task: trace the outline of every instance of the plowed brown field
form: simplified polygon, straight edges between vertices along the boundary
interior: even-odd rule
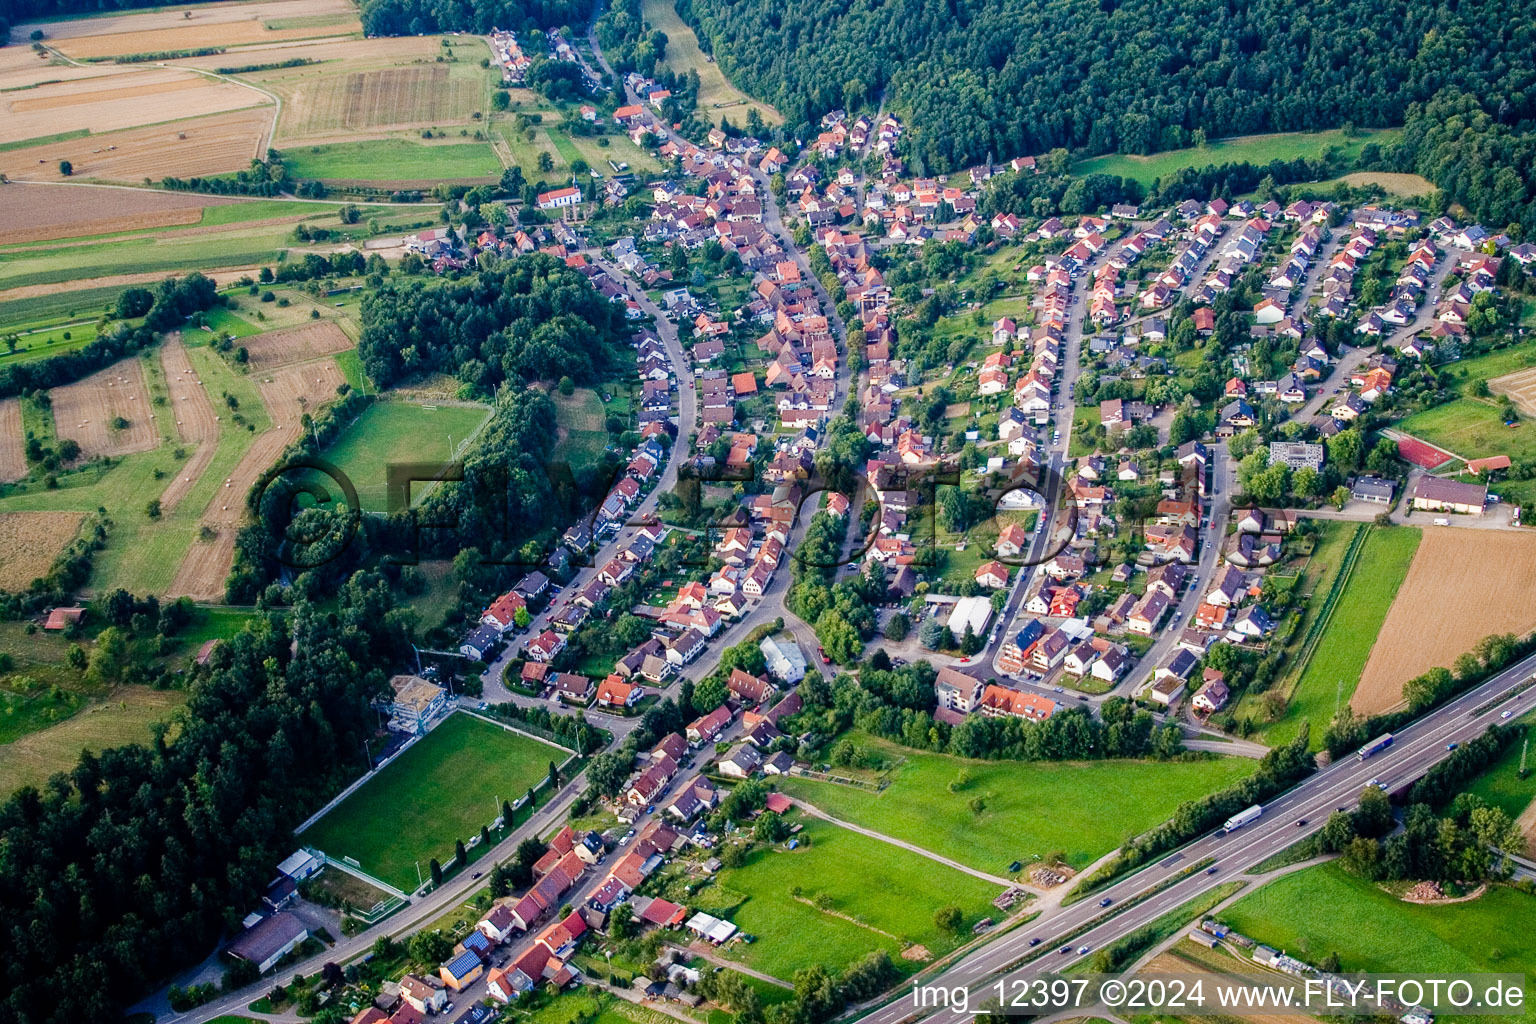
[[[98,136],[123,129],[245,108],[269,101],[265,96],[248,86],[218,80],[190,71],[156,68],[136,68],[111,75],[45,85],[0,96],[0,142],[21,142],[66,132],[86,130]],[[97,140],[88,149],[104,148],[113,143]]]
[[[160,438],[153,419],[153,411],[141,366],[136,358],[128,358],[74,383],[52,389],[52,408],[57,436],[73,439],[80,444],[83,456],[118,455],[151,450],[159,444]],[[112,423],[117,416],[128,422],[126,427],[114,430]]]
[[[1536,628],[1536,534],[1522,531],[1428,528],[1390,609],[1350,704],[1355,713],[1373,713],[1391,708],[1401,700],[1403,683],[1433,667],[1450,667],[1456,658],[1489,634],[1511,632],[1522,635]]]
[[[198,223],[205,207],[225,204],[231,201],[188,194],[112,188],[59,187],[50,185],[14,183],[0,190],[0,245]]]

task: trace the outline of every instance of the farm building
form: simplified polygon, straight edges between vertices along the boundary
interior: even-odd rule
[[[1475,515],[1482,515],[1487,498],[1487,486],[1478,485],[1443,479],[1426,475],[1419,478],[1412,491],[1412,504],[1415,509],[1452,512]]]

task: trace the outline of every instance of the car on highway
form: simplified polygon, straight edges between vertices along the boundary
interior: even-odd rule
[[[1208,875],[1212,875],[1216,873],[1218,869],[1218,865],[1212,865],[1206,869],[1205,873]]]
[[[1509,719],[1512,715],[1512,710],[1507,710],[1502,712],[1500,716],[1501,719]]]
[[[1099,907],[1108,907],[1112,902],[1112,898],[1106,897],[1101,899],[1099,903]]]
[[[1459,744],[1455,742],[1451,742],[1446,745],[1446,751],[1454,751],[1459,748]]]
[[[1306,818],[1299,818],[1295,823],[1296,827],[1303,827],[1307,825],[1308,819]]]
[[[1086,955],[1090,951],[1091,947],[1085,944],[1079,947],[1077,951],[1079,955]]]
[[[1378,779],[1371,779],[1369,785],[1373,786],[1384,792],[1388,790],[1387,784]]]
[[[1042,940],[1038,937],[1034,937],[1029,940],[1029,946],[1032,947],[1036,946],[1040,944]]]
[[[1070,953],[1071,949],[1070,945],[1066,945],[1059,949],[1059,953],[1065,955]]]

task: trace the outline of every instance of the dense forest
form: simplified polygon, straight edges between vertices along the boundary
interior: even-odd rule
[[[424,34],[442,31],[466,31],[484,34],[493,28],[515,31],[585,25],[592,11],[592,0],[360,0],[360,15],[365,32],[370,36]]]
[[[551,256],[535,255],[513,261],[500,268],[440,286],[421,282],[386,287],[366,297],[362,307],[363,329],[358,349],[369,377],[382,389],[416,374],[440,372],[456,375],[463,383],[488,395],[505,381],[522,382],[568,376],[578,382],[591,382],[616,364],[624,325],[623,309],[603,298],[582,276]]]
[[[1411,104],[1426,102],[1448,85],[1478,95],[1511,122],[1535,113],[1536,20],[1522,3],[1510,8],[1483,0],[1388,5],[1360,0],[1299,6],[1279,0],[1185,0],[1176,4],[1131,0],[1080,3],[1063,0],[851,0],[681,0],[679,7],[736,85],[778,106],[791,125],[813,123],[829,109],[885,105],[909,118],[914,170],[940,171],[995,157],[1045,153],[1052,149],[1144,153],[1187,146],[1197,128],[1214,137],[1343,125],[1401,125]]]
[[[364,767],[362,742],[376,727],[368,699],[385,689],[388,664],[409,651],[406,619],[391,607],[390,589],[379,576],[361,572],[347,582],[334,612],[301,603],[285,618],[263,619],[216,648],[208,664],[196,668],[189,699],[173,731],[161,727],[151,742],[84,754],[73,772],[55,776],[43,792],[25,787],[0,806],[0,973],[0,1023],[108,1021],[175,971],[201,961],[221,936],[236,928],[271,878],[273,863],[291,851],[293,827]]]

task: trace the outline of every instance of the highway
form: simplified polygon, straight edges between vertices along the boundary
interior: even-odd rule
[[[999,977],[1020,978],[1063,969],[1254,866],[1322,828],[1331,812],[1356,805],[1359,792],[1377,778],[1397,792],[1449,755],[1448,744],[1467,742],[1501,721],[1505,710],[1514,718],[1536,706],[1536,687],[1477,714],[1477,708],[1536,673],[1535,654],[1394,734],[1394,745],[1363,762],[1352,754],[1321,770],[1266,805],[1259,821],[1227,835],[1218,831],[1190,843],[1088,898],[1069,906],[1047,910],[1033,923],[1013,930],[963,958],[928,984],[965,987],[976,1006],[987,998]],[[952,1010],[915,1011],[910,990],[902,989],[899,998],[860,1017],[861,1024],[897,1024],[910,1020],[955,1018]],[[1115,906],[1209,858],[1214,858],[1216,871],[1208,875],[1203,869],[1066,942],[1063,938],[1114,910]],[[1009,970],[1033,951],[1038,959]],[[1113,900],[1109,908],[1100,907],[1102,897]],[[1069,944],[1067,955],[1055,950]]]

